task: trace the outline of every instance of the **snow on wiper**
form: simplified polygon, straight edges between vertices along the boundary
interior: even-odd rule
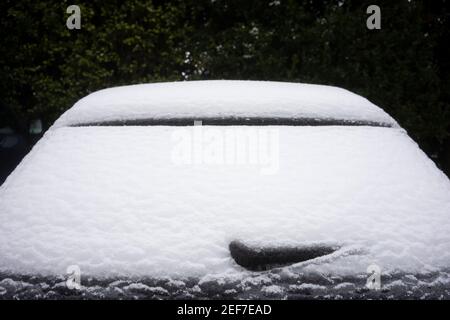
[[[274,268],[288,265],[309,260],[330,254],[336,251],[340,247],[334,246],[319,245],[307,246],[282,246],[256,247],[252,247],[238,240],[234,240],[229,245],[229,250],[232,257],[239,265],[249,270],[256,271],[268,270]]]

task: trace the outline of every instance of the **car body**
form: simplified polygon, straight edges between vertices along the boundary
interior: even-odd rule
[[[0,286],[5,298],[150,298],[324,298],[387,297],[396,298],[449,297],[450,241],[450,182],[390,115],[366,99],[346,90],[334,87],[293,83],[242,81],[194,81],[137,85],[100,90],[82,99],[60,117],[0,188]],[[74,267],[81,272],[81,288],[67,288],[67,271]]]

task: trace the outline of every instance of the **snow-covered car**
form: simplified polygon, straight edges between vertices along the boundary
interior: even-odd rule
[[[82,99],[61,116],[9,177],[0,189],[0,298],[272,298],[281,299],[312,298],[450,298],[450,182],[399,125],[386,113],[363,97],[336,87],[293,83],[240,81],[194,81],[135,85],[101,90]]]

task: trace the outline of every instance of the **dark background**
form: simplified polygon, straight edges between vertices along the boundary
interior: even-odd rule
[[[33,120],[42,119],[45,129],[77,100],[93,91],[106,87],[146,82],[203,79],[242,79],[305,82],[341,86],[364,96],[390,113],[441,169],[450,174],[450,24],[450,2],[445,0],[352,1],[348,0],[300,1],[278,0],[239,1],[203,0],[157,1],[144,0],[114,1],[2,1],[0,7],[0,129],[8,127],[9,131],[0,131],[0,184],[40,135],[29,135],[29,125]],[[81,30],[67,30],[66,25],[66,7],[75,3],[81,7]],[[367,8],[371,3],[381,7],[381,30],[366,29]],[[12,147],[4,141],[9,137],[18,142]]]

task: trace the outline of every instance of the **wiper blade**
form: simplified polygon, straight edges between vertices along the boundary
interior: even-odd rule
[[[295,246],[275,247],[251,247],[240,241],[234,240],[229,245],[230,254],[237,264],[249,270],[256,271],[261,271],[305,261],[330,254],[339,249],[338,247],[334,246],[319,245],[303,246],[293,247]]]

